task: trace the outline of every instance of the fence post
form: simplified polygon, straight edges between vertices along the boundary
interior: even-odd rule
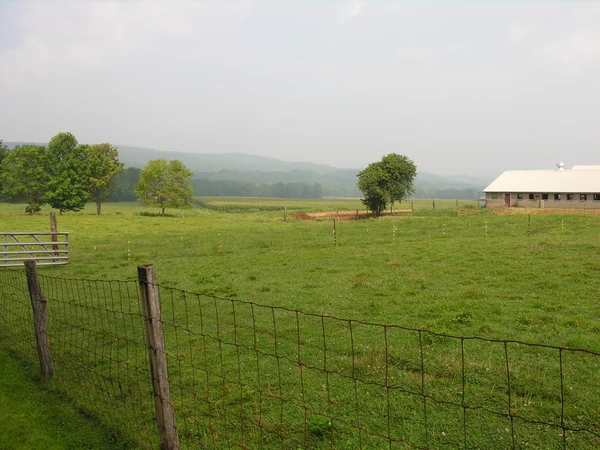
[[[284,207],[284,222],[288,221],[287,220],[287,209],[285,205]]]
[[[50,230],[53,234],[57,232],[57,221],[55,212],[50,212]],[[54,234],[50,237],[52,242],[57,242],[58,240],[58,236]],[[58,249],[58,245],[52,245],[52,250],[57,251]],[[58,253],[54,253],[51,255],[55,256],[58,256]]]
[[[164,336],[161,315],[159,289],[157,285],[155,270],[153,265],[138,266],[138,278],[146,338],[149,357],[156,415],[161,450],[178,450],[180,446],[175,419],[175,412],[171,399],[164,340]]]
[[[50,379],[53,375],[53,368],[47,332],[47,303],[40,286],[39,280],[36,269],[36,263],[34,260],[24,261],[29,293],[32,306],[34,322],[34,327],[37,350],[42,376]]]

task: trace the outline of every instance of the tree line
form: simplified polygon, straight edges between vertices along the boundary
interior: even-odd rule
[[[252,197],[296,198],[320,198],[324,196],[323,187],[318,183],[309,184],[309,183],[290,182],[286,183],[280,182],[270,184],[260,183],[255,183],[233,180],[212,180],[200,178],[194,178],[192,181],[196,195],[203,196],[229,196]]]
[[[43,205],[48,204],[62,213],[66,211],[78,211],[84,208],[87,201],[96,202],[97,214],[100,214],[102,204],[112,192],[116,175],[123,172],[123,164],[119,162],[117,148],[107,143],[88,145],[79,143],[73,134],[66,132],[55,135],[46,146],[36,145],[26,145],[18,146],[11,150],[0,141],[0,190],[4,198],[26,204],[26,212],[33,214],[40,211]]]
[[[132,167],[126,169],[120,161],[117,148],[107,143],[88,145],[79,143],[73,134],[64,131],[53,137],[47,145],[20,145],[11,150],[0,140],[0,200],[20,202],[26,204],[26,212],[34,214],[40,211],[42,206],[48,204],[62,213],[68,211],[80,211],[89,200],[95,202],[97,215],[101,213],[102,203],[109,201],[138,201],[145,204],[159,207],[163,215],[166,208],[187,208],[196,188],[196,195],[217,195],[295,198],[319,198],[323,196],[323,190],[320,184],[294,183],[274,183],[270,185],[216,180],[212,181],[197,179],[193,186],[191,180],[192,172],[179,160],[156,159],[149,161],[144,170]]]

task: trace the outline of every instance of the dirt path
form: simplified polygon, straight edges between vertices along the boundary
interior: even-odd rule
[[[353,210],[355,211],[324,212],[296,213],[292,215],[293,218],[299,220],[314,220],[318,218],[335,218],[339,217],[339,221],[348,221],[373,216],[373,214],[364,210]],[[413,212],[409,209],[403,209],[401,210],[385,211],[381,216],[387,216],[391,214],[402,213],[408,213]]]

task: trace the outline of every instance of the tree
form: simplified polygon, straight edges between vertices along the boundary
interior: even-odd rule
[[[47,146],[45,161],[45,166],[49,176],[47,200],[52,207],[59,210],[61,215],[64,211],[77,211],[84,208],[88,195],[88,184],[87,155],[89,145],[79,145],[77,139],[70,133],[63,133],[58,134],[51,139]]]
[[[3,144],[3,140],[1,138],[0,140],[0,174],[1,176],[3,166],[3,162],[6,157],[9,153],[9,149],[7,145]],[[5,197],[4,198],[2,194],[3,190],[3,186],[4,185],[0,184],[0,201],[3,201]],[[2,182],[2,178],[0,176],[0,183]]]
[[[2,192],[6,198],[13,199],[27,204],[26,211],[33,215],[40,210],[42,205],[46,203],[45,198],[47,191],[48,175],[43,164],[46,150],[44,146],[27,145],[17,147],[4,158],[2,165]]]
[[[413,181],[416,176],[416,167],[413,161],[402,155],[391,153],[383,157],[381,161],[369,164],[363,171],[359,172],[357,185],[365,198],[360,200],[364,204],[378,216],[385,210],[388,203],[393,208],[394,201],[401,201],[414,192]]]
[[[90,146],[86,149],[88,177],[88,192],[90,199],[95,200],[98,216],[101,212],[101,203],[109,197],[115,186],[116,176],[123,172],[123,163],[119,162],[117,149],[108,143],[103,143]]]
[[[141,172],[138,183],[135,188],[138,199],[144,204],[157,206],[161,208],[161,215],[164,215],[165,208],[169,207],[178,208],[183,208],[188,207],[193,194],[193,188],[190,180],[192,173],[182,162],[177,160],[156,159],[149,161],[145,168]]]
[[[401,202],[414,192],[413,182],[416,175],[416,166],[412,160],[405,156],[394,153],[390,153],[382,158],[380,164],[387,177],[386,188],[386,199],[390,204],[392,210],[395,201]]]

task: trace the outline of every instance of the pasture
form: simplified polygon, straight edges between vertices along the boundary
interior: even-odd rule
[[[510,364],[515,383],[510,409],[533,422],[515,425],[509,418],[451,409],[449,402],[484,404],[494,411],[504,402],[505,350],[480,341],[451,340],[434,334],[404,334],[402,329],[359,327],[356,323],[386,324],[454,336],[517,341],[600,352],[597,336],[600,331],[600,216],[547,214],[535,215],[500,214],[461,203],[457,213],[454,201],[436,202],[436,212],[429,201],[415,202],[414,211],[394,217],[337,223],[334,235],[332,219],[283,221],[282,211],[260,210],[259,205],[285,206],[289,209],[346,210],[361,208],[358,200],[200,199],[207,204],[251,205],[231,212],[195,208],[164,217],[140,215],[149,209],[131,204],[105,204],[101,216],[94,215],[92,208],[58,217],[59,231],[70,232],[68,266],[39,268],[40,275],[70,279],[135,280],[137,265],[154,263],[160,285],[201,294],[216,301],[209,316],[195,313],[186,293],[165,290],[162,308],[173,325],[167,332],[167,344],[175,358],[168,366],[176,380],[175,405],[186,411],[180,427],[185,442],[215,447],[288,448],[290,443],[304,448],[402,448],[413,445],[439,448],[474,447],[499,448],[523,448],[596,448],[598,437],[569,431],[566,438],[556,428],[535,422],[568,423],[570,427],[599,427],[599,358],[584,354],[571,356],[559,366],[557,354],[544,348],[515,349]],[[0,205],[0,228],[5,231],[47,231],[48,212],[33,217],[22,214],[22,205]],[[219,383],[206,382],[205,404],[197,398],[197,374],[220,365]],[[423,391],[425,383],[442,402],[431,406],[428,419],[422,417],[423,397],[413,398],[408,393]],[[194,360],[196,351],[207,354],[206,333],[193,334],[204,325],[218,337],[204,362]],[[218,297],[267,306],[264,316],[248,303],[239,304],[233,312],[216,303]],[[275,363],[239,348],[257,350],[256,336],[277,349],[263,349],[263,355],[276,354]],[[273,394],[257,379],[257,371],[280,392]],[[356,320],[352,344],[348,344],[348,320]],[[404,390],[389,393],[394,377]],[[110,424],[110,416],[101,409],[94,413]],[[252,427],[252,415],[260,414],[259,427]],[[197,422],[198,417],[208,417],[209,425]],[[72,314],[62,305],[61,316]],[[309,315],[299,319],[296,310]],[[234,388],[224,385],[235,379]],[[193,406],[185,400],[194,396]]]

